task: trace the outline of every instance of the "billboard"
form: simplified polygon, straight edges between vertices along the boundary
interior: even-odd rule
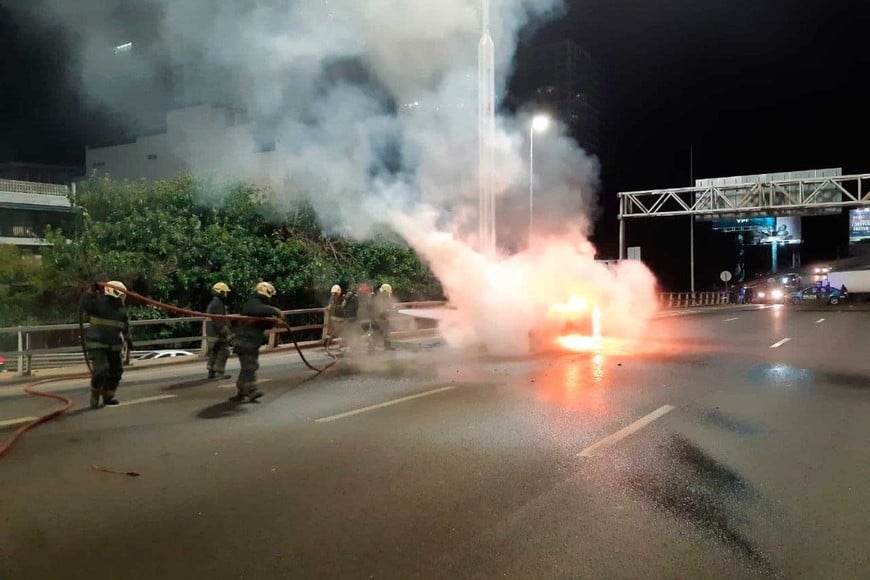
[[[792,216],[788,217],[773,217],[741,218],[726,220],[713,220],[713,230],[742,234],[745,245],[766,245],[771,244],[786,245],[801,244],[801,221],[800,217]]]
[[[849,211],[849,241],[851,244],[864,243],[870,243],[870,208],[861,208],[857,209],[853,209]]]

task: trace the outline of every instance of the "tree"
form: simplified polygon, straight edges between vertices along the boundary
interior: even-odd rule
[[[5,311],[10,320],[22,320],[28,313],[44,322],[75,321],[75,308],[80,292],[95,281],[120,280],[137,292],[172,305],[198,310],[207,302],[209,287],[220,280],[232,287],[231,308],[260,280],[272,281],[278,291],[277,304],[283,308],[301,308],[323,305],[331,285],[338,281],[379,283],[388,281],[402,299],[440,298],[441,286],[411,248],[396,236],[384,235],[365,243],[324,235],[310,204],[300,202],[275,218],[269,192],[243,184],[220,185],[187,175],[168,181],[117,181],[102,177],[81,182],[72,202],[83,210],[81,220],[74,232],[49,231],[46,239],[53,244],[44,251],[42,262],[18,277],[30,281],[31,299],[9,304]],[[153,317],[154,313],[142,311],[142,317]]]

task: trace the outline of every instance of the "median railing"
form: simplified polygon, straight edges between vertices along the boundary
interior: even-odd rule
[[[729,302],[729,297],[727,293],[723,291],[717,292],[681,292],[663,293],[659,294],[659,305],[661,309],[687,308],[692,307],[704,306],[727,305]]]
[[[0,327],[0,353],[6,360],[6,370],[12,370],[13,366],[17,374],[24,376],[39,368],[53,368],[85,363],[81,346],[80,325],[74,324]],[[173,348],[197,351],[204,356],[208,348],[204,317],[179,317],[153,320],[131,320],[132,333],[138,353],[144,347],[152,347],[144,351]],[[328,314],[324,307],[283,311],[302,348],[321,345],[328,325]],[[390,339],[408,338],[435,333],[434,325],[410,316],[394,313],[390,319]],[[154,329],[170,330],[177,325],[189,325],[197,330],[195,334],[141,340],[136,338],[136,328],[148,327]],[[446,302],[431,301],[400,303],[396,304],[396,309],[431,308],[444,306]],[[278,348],[281,335],[288,333],[287,329],[279,327],[266,331],[268,348]]]

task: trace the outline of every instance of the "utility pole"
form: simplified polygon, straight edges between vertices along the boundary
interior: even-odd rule
[[[694,247],[694,214],[690,214],[690,290],[693,294],[695,291],[695,270]],[[690,187],[694,187],[693,166],[693,146],[690,146]],[[691,207],[694,207],[694,193],[690,194]]]

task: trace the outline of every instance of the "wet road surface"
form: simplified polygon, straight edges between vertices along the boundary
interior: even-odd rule
[[[658,319],[643,342],[611,346],[602,354],[549,354],[507,359],[437,349],[378,354],[368,360],[348,359],[316,378],[288,354],[262,356],[261,380],[267,394],[259,404],[231,405],[232,381],[205,383],[202,362],[127,373],[118,394],[127,406],[90,411],[83,380],[56,385],[77,404],[72,413],[28,433],[0,463],[0,578],[768,578],[867,578],[870,560],[870,313],[801,311],[767,308]],[[0,436],[15,428],[2,422],[45,413],[52,403],[6,393],[0,397]]]

